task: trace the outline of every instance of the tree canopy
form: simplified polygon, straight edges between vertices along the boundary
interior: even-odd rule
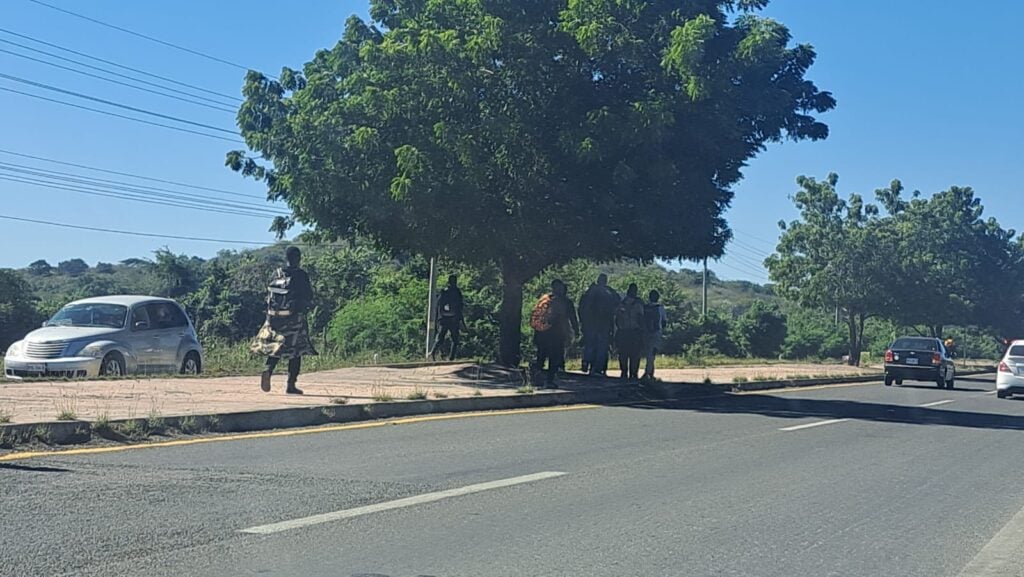
[[[475,264],[498,263],[504,283],[501,316],[502,361],[517,363],[523,284],[547,267],[580,258],[695,258],[720,255],[730,234],[723,215],[744,165],[770,141],[825,138],[829,130],[813,116],[833,108],[835,100],[804,77],[816,56],[810,45],[790,46],[791,34],[783,24],[754,14],[766,0],[713,1],[513,0],[372,0],[370,24],[352,16],[335,48],[318,52],[302,71],[284,69],[278,80],[253,72],[247,78],[238,123],[255,159],[238,150],[228,155],[228,166],[267,183],[269,197],[287,202],[294,215],[274,222],[279,233],[300,222],[336,238],[362,233],[388,248]]]

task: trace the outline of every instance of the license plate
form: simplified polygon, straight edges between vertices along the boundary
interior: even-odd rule
[[[44,373],[46,370],[45,364],[29,364],[25,366],[25,372],[40,373]]]
[[[915,358],[907,358],[905,362],[909,365],[918,365],[919,363],[919,359]]]

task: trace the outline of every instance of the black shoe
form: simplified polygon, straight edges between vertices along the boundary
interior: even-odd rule
[[[271,372],[265,369],[261,374],[260,387],[263,392],[270,392],[271,388]]]
[[[299,389],[293,385],[290,385],[286,390],[286,394],[295,395],[304,395],[303,391]]]

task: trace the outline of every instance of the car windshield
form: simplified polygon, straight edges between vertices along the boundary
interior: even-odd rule
[[[1024,357],[1024,345],[1013,345],[1009,350],[1007,354],[1008,357]]]
[[[894,350],[908,350],[925,351],[938,352],[938,343],[935,339],[923,338],[900,338],[890,347]]]
[[[90,303],[88,304],[74,304],[66,306],[59,311],[47,322],[45,326],[99,327],[108,328],[124,328],[127,314],[127,307],[122,305],[99,303]]]

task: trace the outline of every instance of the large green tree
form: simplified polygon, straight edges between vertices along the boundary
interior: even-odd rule
[[[13,270],[0,269],[0,351],[6,351],[8,346],[21,339],[31,330],[38,327],[43,317],[35,310],[35,297],[28,282],[19,274]]]
[[[495,263],[502,274],[501,361],[518,363],[524,283],[548,267],[578,258],[691,259],[719,255],[730,234],[723,216],[743,166],[771,141],[826,138],[828,129],[812,115],[832,109],[835,100],[804,77],[816,56],[810,45],[793,45],[786,26],[755,14],[768,0],[461,0],[371,0],[372,24],[350,17],[341,41],[332,49],[318,52],[301,72],[285,68],[277,80],[254,72],[247,77],[238,123],[254,158],[240,151],[228,154],[229,167],[267,182],[270,198],[286,201],[295,216],[275,222],[278,233],[299,222],[338,238],[363,233],[387,248],[474,264]]]
[[[838,176],[831,173],[825,181],[802,176],[797,180],[802,189],[793,197],[801,218],[789,224],[781,223],[783,233],[775,253],[767,259],[765,263],[780,295],[808,308],[823,309],[838,307],[847,325],[849,364],[858,365],[864,344],[864,330],[867,319],[888,312],[891,302],[891,290],[887,285],[893,277],[894,266],[890,257],[894,240],[888,222],[878,218],[878,208],[873,205],[865,205],[862,198],[854,193],[845,201],[836,191]]]

